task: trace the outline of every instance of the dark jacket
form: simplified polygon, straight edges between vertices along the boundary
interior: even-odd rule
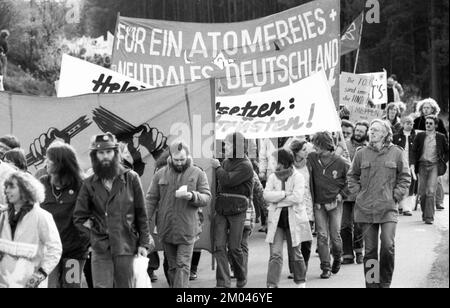
[[[253,168],[251,163],[248,158],[230,158],[223,161],[222,165],[216,169],[216,176],[218,184],[217,189],[218,193],[231,193],[236,194],[243,195],[250,198],[252,192],[253,184]]]
[[[404,151],[406,147],[406,143],[407,141],[409,145],[409,153],[411,153],[413,146],[414,140],[416,136],[416,133],[414,129],[413,129],[408,137],[408,141],[406,139],[406,135],[405,137],[404,132],[403,128],[402,128],[399,133],[393,136],[393,144],[394,144],[400,147],[401,147]],[[411,164],[411,161],[408,162]]]
[[[95,174],[89,177],[84,181],[77,199],[74,215],[74,221],[76,226],[82,230],[90,233],[91,246],[93,250],[101,253],[107,251],[110,247],[112,256],[125,255],[133,255],[137,253],[138,246],[149,248],[151,239],[150,235],[147,215],[144,202],[144,197],[139,176],[134,171],[126,170],[122,168],[118,177],[115,178],[111,191],[109,193],[104,186],[101,179]],[[83,224],[89,220],[93,223],[89,231]]]
[[[335,201],[338,194],[340,194],[344,198],[348,196],[347,182],[347,178],[346,176],[349,169],[349,161],[336,154],[332,154],[330,163],[325,166],[319,161],[319,154],[313,152],[308,155],[307,162],[307,167],[310,173],[310,183],[312,199],[313,199],[313,204],[327,204]]]
[[[419,162],[421,156],[422,156],[424,148],[424,144],[426,136],[426,132],[421,132],[417,134],[412,147],[412,151],[410,151],[410,164],[415,166],[415,170],[417,174]],[[446,164],[449,160],[449,148],[448,141],[445,135],[444,135],[436,131],[436,137],[437,155],[440,162]]]
[[[51,213],[58,229],[63,248],[62,258],[75,259],[86,259],[89,245],[89,237],[84,233],[75,227],[73,220],[73,214],[80,187],[72,188],[68,187],[61,190],[61,195],[57,200],[53,192],[50,177],[51,176],[47,175],[40,178],[41,183],[45,186],[45,198],[44,202],[40,204],[41,208]]]
[[[392,144],[385,146],[379,151],[371,146],[364,147],[357,151],[347,176],[348,180],[349,189],[352,194],[357,194],[354,212],[355,223],[374,223],[397,222],[398,218],[398,207],[397,203],[401,201],[408,191],[411,180],[408,163],[404,157],[401,148]]]
[[[185,245],[192,244],[197,240],[201,232],[201,223],[200,219],[199,208],[210,205],[211,195],[206,173],[198,167],[192,165],[190,157],[188,161],[189,166],[184,172],[180,173],[176,172],[169,164],[156,172],[146,196],[146,203],[149,218],[152,219],[154,213],[157,209],[157,217],[156,221],[158,234],[163,242],[179,245],[181,244]],[[184,185],[187,185],[187,191],[193,193],[193,199],[189,201],[175,197],[175,191]]]
[[[426,122],[425,116],[420,116],[414,120],[414,124],[413,128],[416,130],[419,130],[426,131],[425,121]],[[448,139],[448,133],[442,120],[443,119],[438,118],[438,124],[436,128],[436,131],[442,133],[440,134],[444,134]]]

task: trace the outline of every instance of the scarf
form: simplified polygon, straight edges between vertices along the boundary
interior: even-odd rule
[[[26,214],[30,212],[33,208],[33,204],[27,203],[25,203],[16,214],[15,211],[14,205],[9,205],[8,211],[8,215],[9,223],[11,227],[12,236],[14,239],[14,234],[17,226],[18,224]]]
[[[276,170],[274,173],[279,180],[284,184],[289,177],[292,176],[294,169],[293,171],[293,167],[290,167],[286,169]]]

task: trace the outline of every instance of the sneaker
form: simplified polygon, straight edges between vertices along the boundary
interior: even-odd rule
[[[239,288],[244,288],[246,286],[247,282],[246,278],[245,280],[241,281],[238,280],[236,284],[236,287]]]
[[[290,274],[289,274],[287,278],[290,279],[294,279],[294,277],[292,273]]]
[[[445,208],[441,205],[437,204],[436,206],[436,210],[444,210]]]
[[[189,280],[192,281],[196,280],[198,277],[196,272],[192,271],[191,270]]]
[[[341,264],[343,265],[354,264],[354,259],[343,259],[343,260]]]
[[[362,254],[357,254],[356,257],[356,263],[359,264],[363,264],[364,260],[364,258]]]
[[[336,274],[339,272],[341,266],[341,262],[340,259],[335,259],[333,262],[332,266],[331,273]]]
[[[432,225],[433,223],[433,221],[428,219],[426,221],[425,219],[425,224],[427,224]]]
[[[405,216],[412,216],[412,213],[409,211],[404,211],[403,214]]]
[[[331,276],[331,271],[327,270],[323,270],[321,275],[320,276],[321,279],[329,279]]]
[[[306,288],[306,282],[301,283],[297,284],[297,286],[295,287],[300,288]]]

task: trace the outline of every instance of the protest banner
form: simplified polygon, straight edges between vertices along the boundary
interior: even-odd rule
[[[265,91],[285,86],[309,76],[314,72],[324,69],[337,105],[338,100],[340,61],[340,8],[338,0],[317,0],[273,15],[250,21],[217,24],[177,22],[161,20],[141,19],[118,16],[112,59],[112,69],[122,74],[140,81],[152,87],[161,87],[212,77],[216,78],[216,89],[219,96],[240,95],[249,92]]]
[[[360,75],[367,76],[373,76],[373,81],[372,85],[371,98],[374,104],[377,105],[383,104],[387,104],[387,73],[388,72],[384,71],[383,72],[369,73],[362,74]]]
[[[327,80],[325,73],[321,71],[291,85],[277,89],[264,92],[234,96],[216,97],[216,138],[221,139],[234,130],[242,132],[249,139],[295,136],[313,134],[319,131],[341,131],[340,123]]]
[[[182,138],[190,145],[195,163],[207,173],[212,193],[215,185],[214,171],[211,167],[210,158],[213,154],[214,134],[214,82],[209,79],[183,85],[125,93],[101,94],[92,94],[67,98],[39,97],[0,92],[0,132],[17,136],[26,152],[29,171],[33,173],[44,166],[46,148],[54,141],[58,139],[71,144],[77,151],[82,167],[85,171],[91,167],[89,155],[90,141],[93,135],[108,132],[115,134],[119,140],[125,144],[133,160],[133,168],[141,177],[144,191],[149,187],[154,171],[156,161],[171,142]],[[210,232],[203,232],[200,239],[196,244],[198,248],[211,250]],[[210,230],[210,207],[206,207],[204,213],[203,230]],[[195,150],[199,148],[203,149],[200,154]],[[211,130],[204,129],[209,126]]]
[[[384,114],[384,111],[378,108],[373,108],[355,103],[350,103],[345,106],[349,109],[350,113],[350,120],[354,123],[361,120],[366,120],[370,122],[374,119],[381,119]]]
[[[342,72],[340,76],[340,97],[339,104],[347,106],[350,103],[354,103],[359,105],[366,106],[368,99],[372,89],[373,76],[365,76],[344,72]]]
[[[139,81],[138,81],[120,74],[116,72],[98,65],[64,54],[62,58],[60,76],[58,84],[57,97],[66,97],[92,93],[104,93],[127,92],[145,89],[149,87]]]
[[[361,37],[362,33],[362,29],[364,22],[364,11],[359,14],[359,15],[349,26],[345,32],[341,37],[341,56],[360,48]]]

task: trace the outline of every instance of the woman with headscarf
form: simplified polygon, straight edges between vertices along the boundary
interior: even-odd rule
[[[23,172],[15,172],[6,179],[3,188],[5,192],[8,207],[0,209],[0,288],[34,288],[46,286],[46,279],[59,262],[62,252],[62,246],[56,225],[51,214],[40,208],[39,203],[43,201],[45,193],[43,185],[31,175]]]

